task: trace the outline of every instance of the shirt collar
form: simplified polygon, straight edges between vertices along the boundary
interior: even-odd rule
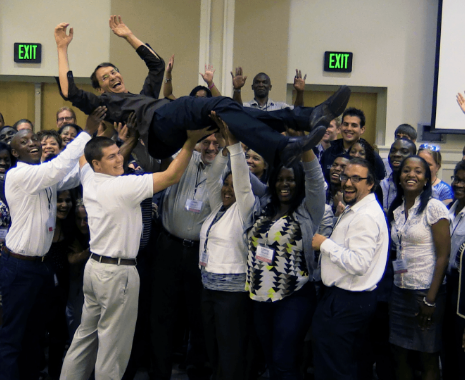
[[[395,210],[394,211],[394,218],[397,220],[400,215],[405,212],[405,199],[404,197],[402,204]],[[414,204],[410,210],[409,208],[409,215],[416,214],[416,212],[420,205],[420,198],[421,194],[416,197]]]
[[[352,210],[355,212],[362,207],[374,201],[377,202],[374,193],[370,193],[361,200],[353,205],[348,207],[347,211]]]
[[[258,106],[260,108],[267,108],[275,105],[275,102],[271,99],[269,97],[267,102],[264,106],[260,106],[257,100],[254,98],[250,103],[251,105]]]
[[[449,210],[449,216],[451,220],[454,220],[456,218],[455,213],[455,211],[458,205],[459,201],[458,200],[454,202],[452,206]],[[458,217],[465,214],[465,206],[459,213],[457,216]]]

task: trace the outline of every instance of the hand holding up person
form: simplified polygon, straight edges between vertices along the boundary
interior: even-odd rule
[[[98,106],[88,117],[86,123],[85,129],[88,133],[92,135],[96,131],[98,131],[106,115],[107,109],[105,106]]]

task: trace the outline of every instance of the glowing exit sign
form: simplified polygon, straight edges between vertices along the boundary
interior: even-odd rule
[[[349,52],[334,52],[326,51],[324,58],[324,71],[335,72],[352,72],[352,67],[353,53]]]
[[[19,63],[41,63],[41,43],[14,43],[14,62]]]

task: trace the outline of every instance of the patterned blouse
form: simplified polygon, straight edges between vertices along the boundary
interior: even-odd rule
[[[11,219],[9,209],[6,204],[2,201],[0,199],[0,230],[2,231],[0,236],[0,248],[2,248],[4,244],[4,240],[5,240],[3,236],[6,235],[6,231],[7,231],[11,224]]]
[[[441,219],[448,219],[448,211],[445,205],[437,199],[430,199],[424,211],[418,215],[417,211],[420,205],[420,198],[417,197],[413,207],[409,210],[407,221],[405,219],[404,203],[394,210],[394,219],[392,223],[391,237],[397,249],[397,259],[405,259],[408,272],[394,275],[394,284],[398,287],[406,289],[428,289],[432,281],[436,260],[436,256],[431,227]]]
[[[273,222],[268,216],[261,216],[255,223],[249,234],[248,261],[246,279],[246,289],[249,293],[252,300],[263,302],[274,302],[285,298],[301,288],[309,280],[308,271],[302,247],[302,235],[299,224],[289,216],[285,216]],[[268,263],[260,260],[256,257],[258,245],[274,250],[272,262]]]
[[[453,199],[453,192],[451,186],[445,182],[441,180],[438,184],[433,187],[433,197],[441,201],[443,201],[449,199]]]

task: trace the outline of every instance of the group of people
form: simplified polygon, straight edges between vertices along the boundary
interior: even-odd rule
[[[74,32],[63,22],[55,28],[59,70],[58,85],[62,97],[90,116],[82,129],[71,107],[57,111],[57,129],[34,133],[32,123],[25,120],[0,129],[0,237],[2,244],[0,275],[3,315],[0,331],[0,380],[38,379],[42,359],[44,330],[49,336],[48,375],[53,379],[133,379],[138,367],[150,363],[151,379],[170,379],[176,338],[185,320],[187,341],[186,363],[189,379],[255,379],[264,363],[271,379],[303,379],[310,366],[315,379],[372,379],[374,363],[380,379],[413,379],[418,370],[424,379],[439,379],[441,358],[444,379],[465,379],[463,361],[464,306],[460,296],[461,257],[465,246],[465,162],[457,163],[451,188],[437,177],[442,159],[439,146],[421,144],[417,153],[415,129],[405,124],[398,128],[386,163],[362,136],[365,130],[364,111],[347,106],[351,90],[344,86],[317,107],[304,107],[305,76],[297,69],[294,84],[297,93],[294,106],[270,100],[271,80],[264,72],[253,77],[254,101],[242,103],[241,92],[247,78],[239,66],[232,74],[234,98],[223,97],[213,82],[214,70],[208,66],[202,75],[208,87],[196,86],[188,97],[173,96],[174,55],[167,64],[151,47],[137,38],[118,16],[110,16],[109,25],[114,34],[128,41],[150,69],[140,94],[129,93],[117,67],[110,63],[99,64],[90,77],[100,97],[76,87],[66,54]],[[163,99],[159,99],[164,77]]]

